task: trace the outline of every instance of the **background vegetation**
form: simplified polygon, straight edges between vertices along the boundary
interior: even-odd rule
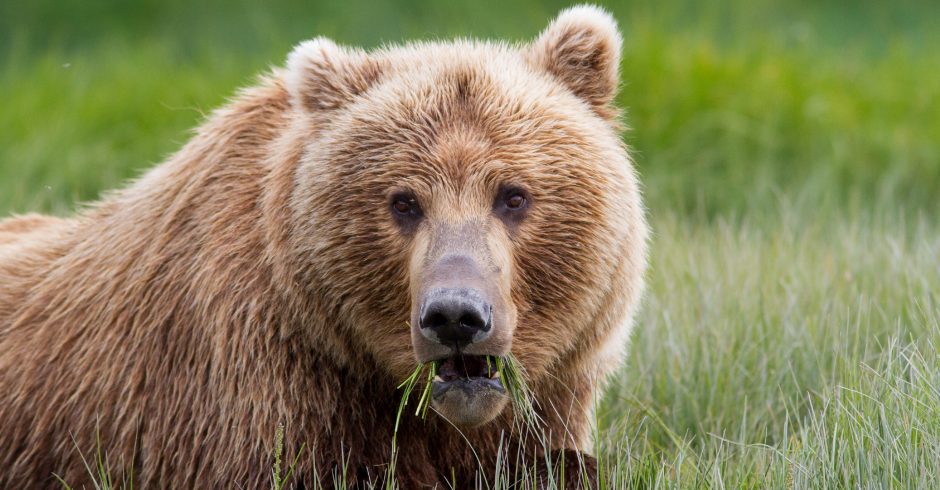
[[[625,34],[621,103],[628,111],[627,143],[634,147],[655,232],[649,294],[626,365],[601,404],[598,446],[614,488],[940,487],[940,175],[940,10],[934,1],[723,1],[659,0],[610,4]],[[367,47],[406,39],[463,36],[523,40],[533,37],[566,2],[441,1],[231,2],[61,0],[0,3],[0,215],[40,210],[64,215],[158,162],[180,146],[205,114],[267,67],[282,63],[292,44],[316,34]]]

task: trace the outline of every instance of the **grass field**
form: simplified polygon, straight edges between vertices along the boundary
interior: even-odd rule
[[[611,4],[625,34],[622,102],[632,129],[624,137],[636,151],[654,232],[650,289],[626,365],[603,400],[597,446],[613,488],[940,488],[940,10],[933,1],[705,2],[670,0]],[[5,94],[0,116],[0,215],[31,211],[65,214],[159,161],[182,144],[203,115],[268,66],[281,63],[293,43],[320,33],[345,43],[368,46],[405,39],[467,35],[521,40],[534,36],[565,2],[357,2],[336,4],[220,2],[5,2],[0,5],[0,93]]]

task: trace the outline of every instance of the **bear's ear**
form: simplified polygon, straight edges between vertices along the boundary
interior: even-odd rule
[[[555,19],[529,48],[529,60],[536,66],[549,72],[578,96],[591,104],[598,113],[611,118],[614,113],[609,105],[618,90],[620,53],[622,39],[615,21],[611,15],[599,7],[583,5],[566,9]]]
[[[341,107],[371,87],[381,75],[381,65],[362,51],[340,47],[330,40],[320,37],[300,43],[288,56],[285,80],[294,106],[314,112],[335,109]]]

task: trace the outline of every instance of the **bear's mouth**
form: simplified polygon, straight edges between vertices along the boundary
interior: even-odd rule
[[[500,379],[500,374],[497,368],[497,356],[486,356],[458,354],[448,358],[435,361],[437,374],[433,379],[432,394],[434,398],[438,398],[454,388],[458,388],[469,393],[491,389],[502,393],[506,391]]]

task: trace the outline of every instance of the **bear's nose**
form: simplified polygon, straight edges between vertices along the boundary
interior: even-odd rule
[[[466,345],[483,341],[490,335],[492,322],[492,307],[478,290],[467,288],[444,288],[432,290],[426,295],[420,314],[420,331],[426,338],[444,345],[453,346],[458,349]]]

